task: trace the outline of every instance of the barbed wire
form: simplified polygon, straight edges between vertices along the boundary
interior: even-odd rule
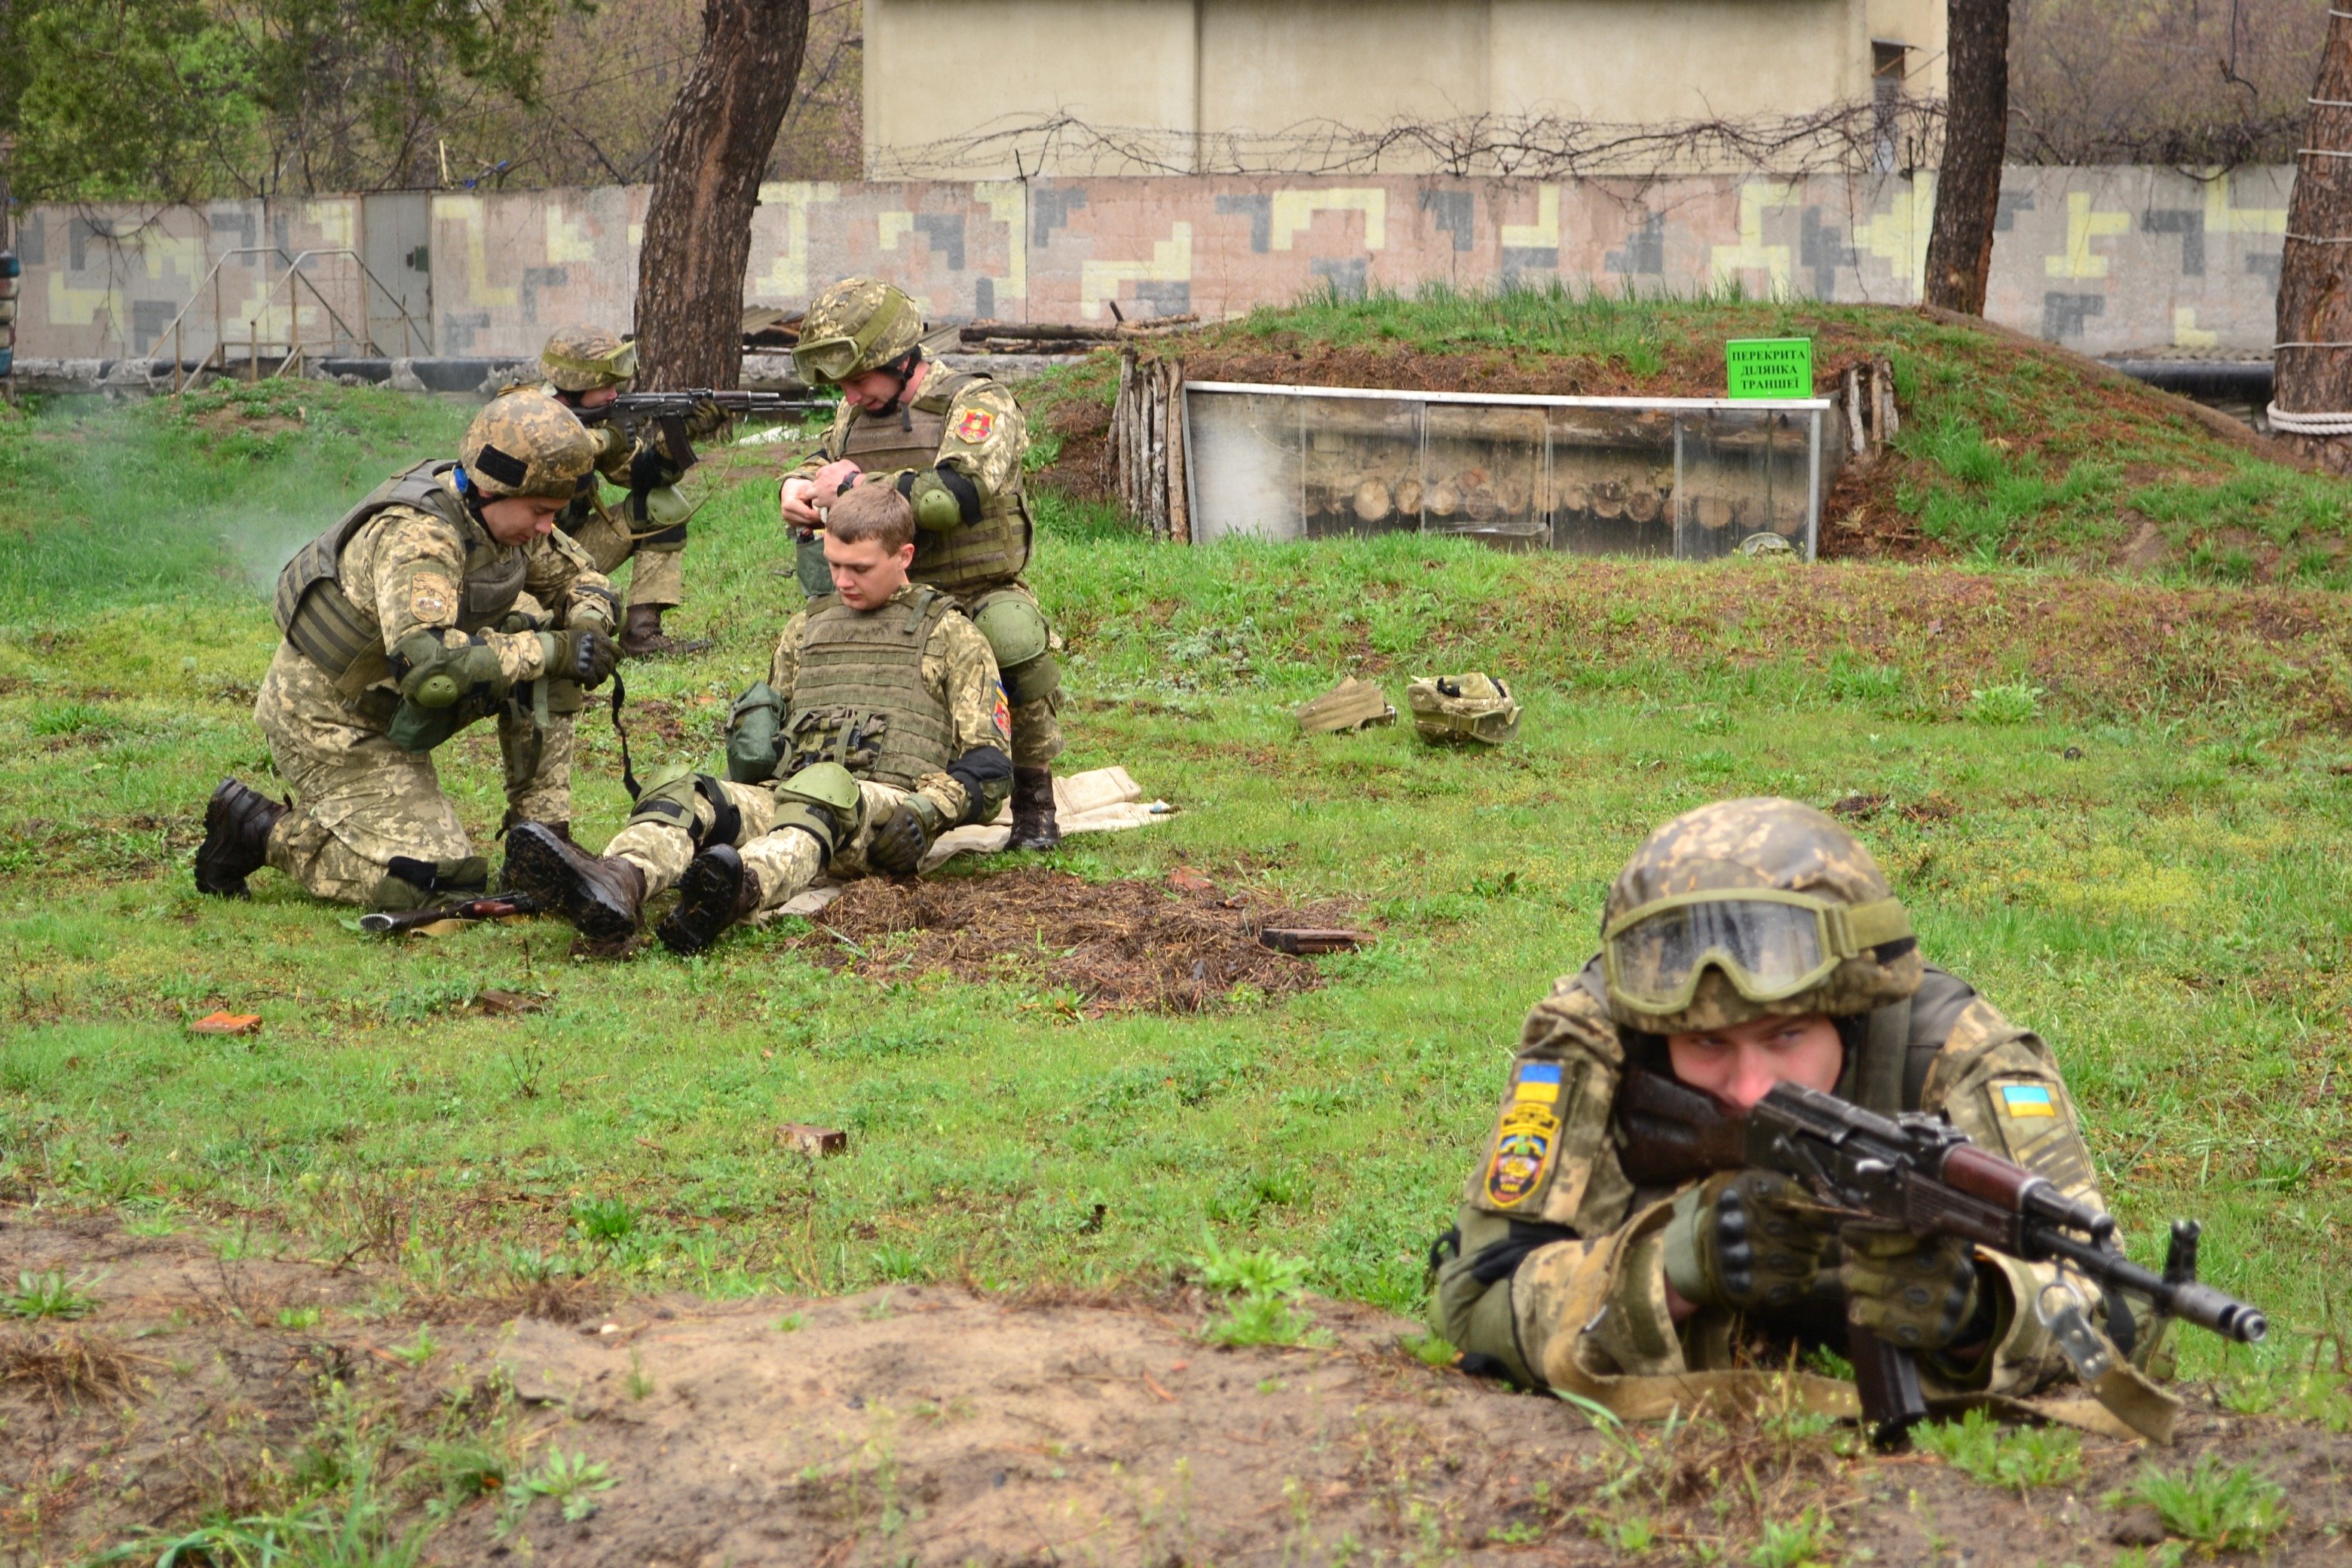
[[[1161,128],[1098,125],[1066,111],[1034,118],[1001,117],[958,137],[872,149],[867,176],[881,179],[1040,173],[1328,176],[1397,173],[1515,177],[1646,176],[1738,168],[1790,174],[1908,171],[1935,162],[1946,113],[1941,100],[1906,99],[1892,105],[1867,100],[1832,105],[1807,114],[1620,124],[1561,117],[1483,114],[1440,121],[1396,120],[1371,129],[1325,119],[1303,121],[1277,131],[1196,133]]]

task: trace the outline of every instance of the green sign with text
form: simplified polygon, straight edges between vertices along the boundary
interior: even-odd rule
[[[1734,399],[1811,398],[1813,395],[1812,346],[1810,338],[1728,340],[1726,346],[1728,396]]]

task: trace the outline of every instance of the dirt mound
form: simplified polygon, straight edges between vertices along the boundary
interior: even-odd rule
[[[441,1300],[430,1321],[398,1300],[396,1274],[286,1260],[225,1260],[192,1237],[127,1237],[107,1222],[31,1223],[23,1209],[0,1211],[0,1268],[62,1273],[94,1297],[79,1320],[20,1326],[0,1352],[0,1552],[25,1563],[79,1563],[106,1545],[233,1517],[253,1537],[272,1519],[395,1541],[438,1505],[425,1561],[596,1564],[1224,1564],[1457,1561],[1500,1548],[1532,1549],[1531,1562],[1601,1564],[1669,1543],[1688,1561],[1783,1561],[1800,1532],[1817,1545],[1801,1560],[2002,1563],[2106,1560],[2112,1540],[2154,1541],[2160,1525],[2096,1503],[2151,1459],[2177,1472],[2205,1453],[2255,1467],[2286,1488],[2288,1521],[2263,1558],[2283,1565],[2332,1562],[2351,1513],[2352,1437],[2195,1405],[2176,1451],[2085,1439],[2079,1479],[2039,1491],[1982,1487],[1937,1459],[1856,1452],[1852,1433],[1786,1415],[1694,1421],[1607,1439],[1562,1404],[1423,1365],[1398,1344],[1413,1324],[1365,1308],[1310,1300],[1324,1343],[1213,1350],[1199,1336],[1216,1307],[1193,1290],[1011,1296],[924,1285],[812,1302],[632,1300],[570,1325]]]
[[[796,944],[812,957],[876,980],[915,973],[944,973],[974,983],[1011,979],[1075,993],[1078,1006],[1089,1014],[1129,1009],[1197,1014],[1246,989],[1265,996],[1285,995],[1318,987],[1322,976],[1314,963],[1262,946],[1258,934],[1269,927],[1343,925],[1343,911],[1332,906],[1298,910],[1244,892],[1228,896],[1189,873],[1174,887],[1136,879],[1092,883],[1061,871],[1034,868],[987,876],[907,881],[865,880],[852,883]]]

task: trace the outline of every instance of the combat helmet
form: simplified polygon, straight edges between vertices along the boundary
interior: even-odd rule
[[[806,310],[793,354],[800,375],[813,384],[837,383],[862,373],[892,365],[916,350],[924,331],[920,310],[908,294],[892,285],[871,278],[851,278],[836,282],[822,292]]]
[[[548,339],[540,359],[546,380],[562,392],[576,394],[625,384],[634,377],[637,369],[637,347],[607,329],[588,325],[575,325],[560,328]]]
[[[1407,685],[1407,700],[1418,738],[1432,745],[1480,744],[1498,747],[1517,734],[1521,708],[1502,682],[1481,671],[1417,679]]]
[[[1732,1026],[1761,1016],[1816,1014],[1846,1018],[1901,1001],[1918,989],[1923,969],[1907,916],[1870,853],[1845,829],[1822,812],[1787,798],[1758,797],[1715,803],[1681,815],[1656,829],[1633,854],[1611,888],[1603,910],[1602,962],[1610,1015],[1622,1026],[1654,1034],[1693,1033]]]
[[[543,392],[519,391],[488,403],[469,424],[461,446],[461,464],[472,490],[484,497],[530,496],[570,499],[574,493],[578,480],[590,472],[597,449],[595,438],[569,409]]]

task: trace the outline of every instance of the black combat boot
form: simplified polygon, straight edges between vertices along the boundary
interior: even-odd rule
[[[592,942],[614,942],[635,933],[646,886],[644,872],[626,859],[589,855],[547,825],[524,821],[509,830],[502,880],[509,890],[530,894],[545,911],[560,914]]]
[[[274,826],[290,808],[290,803],[274,802],[233,778],[222,781],[209,799],[205,814],[205,837],[194,855],[194,879],[198,891],[215,896],[241,898],[249,895],[246,879],[267,863],[267,845]]]
[[[707,950],[726,930],[749,918],[761,905],[763,891],[756,872],[745,866],[734,847],[715,844],[696,856],[677,884],[680,899],[674,909],[656,925],[656,935],[670,951],[684,956]]]
[[[1056,820],[1053,775],[1050,767],[1032,768],[1014,767],[1012,800],[1013,816],[1008,850],[1051,850],[1062,841]]]

